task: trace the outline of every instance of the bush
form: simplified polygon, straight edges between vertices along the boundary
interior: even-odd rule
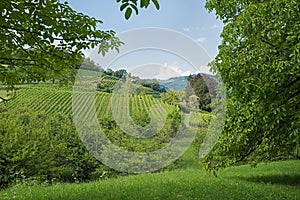
[[[60,114],[50,115],[46,115],[42,113],[33,112],[27,109],[19,109],[12,111],[5,111],[0,114],[0,141],[2,145],[0,149],[0,187],[5,187],[11,183],[31,179],[29,180],[45,181],[49,182],[58,181],[67,182],[84,181],[98,179],[102,174],[111,175],[115,172],[104,166],[91,155],[89,153],[83,145],[70,119],[65,116]]]

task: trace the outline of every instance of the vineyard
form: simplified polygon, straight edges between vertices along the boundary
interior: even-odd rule
[[[97,90],[103,92],[112,92],[114,88],[115,88],[117,84],[120,80],[119,78],[111,76],[104,76],[104,78],[103,76],[97,85]]]
[[[71,86],[67,87],[60,87],[56,85],[45,84],[41,84],[37,85],[32,84],[30,85],[23,85],[18,89],[16,94],[16,98],[10,101],[5,104],[5,108],[9,110],[12,109],[23,107],[29,108],[35,111],[42,112],[47,114],[62,113],[66,115],[72,115],[72,103],[73,91]],[[130,116],[137,112],[149,111],[151,106],[156,104],[166,109],[167,112],[171,112],[174,107],[162,102],[159,98],[154,98],[150,95],[130,95],[129,100],[129,108]],[[112,101],[111,101],[113,94],[111,93],[99,92],[95,92],[94,98],[94,102],[96,113],[98,118],[105,115],[112,115]],[[85,104],[85,99],[88,94],[83,92],[78,94],[77,99],[79,99],[76,106],[84,108]],[[156,112],[159,116],[160,112],[161,111],[157,110]],[[116,83],[114,79],[113,81]],[[80,98],[82,99],[80,102]]]

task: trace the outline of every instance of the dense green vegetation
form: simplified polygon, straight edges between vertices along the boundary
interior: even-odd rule
[[[6,187],[9,184],[13,183],[33,180],[39,182],[71,182],[93,180],[97,180],[105,172],[107,177],[112,175],[113,171],[96,160],[86,149],[81,142],[74,126],[69,118],[62,114],[46,114],[43,112],[33,112],[26,108],[7,111],[3,110],[0,114],[1,119],[0,124],[0,139],[1,143],[0,154],[0,172],[0,188]]]
[[[0,115],[2,120],[0,126],[0,138],[3,144],[0,150],[1,174],[0,179],[1,187],[5,187],[11,183],[22,182],[32,180],[39,182],[72,182],[92,180],[96,180],[100,177],[104,178],[121,175],[123,174],[108,168],[94,158],[89,153],[80,140],[72,121],[72,101],[73,89],[71,86],[65,87],[60,87],[54,84],[26,84],[20,85],[16,91],[16,97],[7,102],[1,104]],[[176,131],[181,120],[179,113],[179,109],[177,105],[165,102],[158,98],[153,98],[152,95],[138,95],[134,94],[129,96],[129,113],[135,124],[139,125],[143,127],[150,123],[149,112],[152,105],[160,105],[159,109],[154,110],[157,116],[162,116],[161,109],[164,109],[167,113],[166,122],[159,133],[155,137],[147,139],[139,139],[126,135],[118,126],[112,113],[112,93],[100,92],[95,91],[94,102],[96,115],[102,128],[110,140],[120,147],[131,151],[142,152],[149,152],[163,147],[168,144]],[[82,83],[93,84],[97,79],[97,74],[86,71],[81,71],[80,75]],[[74,105],[80,108],[85,106],[86,103],[84,99],[91,94],[84,92],[80,93],[76,93],[78,98],[83,99]],[[120,79],[107,76],[104,76],[106,81],[116,84]],[[200,134],[196,147],[199,146],[204,136],[203,130]],[[176,163],[166,169],[172,169],[177,168],[182,164]],[[120,95],[116,100],[121,101],[124,100]],[[124,114],[121,112],[117,114],[122,118]],[[16,151],[11,151],[12,147]]]
[[[210,154],[199,162],[198,153],[207,132],[209,120],[215,116],[199,109],[210,111],[210,97],[216,95],[211,93],[207,80],[199,75],[188,77],[192,89],[186,93],[165,90],[156,80],[142,80],[131,76],[123,69],[115,71],[111,69],[102,70],[93,60],[84,59],[83,50],[98,46],[103,56],[110,49],[117,50],[122,43],[112,30],[104,31],[97,29],[101,21],[73,10],[66,2],[54,1],[0,1],[2,16],[0,23],[0,81],[1,85],[0,92],[0,143],[0,199],[7,199],[141,199],[145,197],[155,199],[299,199],[299,160],[282,161],[265,164],[260,161],[299,159],[300,145],[300,76],[299,65],[300,5],[297,0],[267,1],[233,0],[224,1],[214,0],[207,0],[206,7],[209,11],[214,11],[223,22],[222,43],[219,47],[219,54],[211,64],[220,81],[224,83],[219,100],[227,100],[226,122],[221,136]],[[74,106],[86,116],[92,109],[85,109],[87,97],[92,99],[95,106],[96,116],[101,127],[110,140],[124,150],[136,152],[148,152],[163,148],[168,144],[178,131],[180,123],[184,120],[184,125],[180,131],[188,133],[197,129],[197,135],[190,149],[173,164],[154,173],[120,177],[128,174],[110,169],[92,156],[82,143],[73,123],[73,110]],[[119,127],[117,119],[126,119],[129,115],[141,133],[151,122],[151,111],[158,121],[162,121],[163,110],[166,110],[166,120],[162,128],[154,137],[143,139],[134,137]],[[127,19],[141,8],[147,8],[152,2],[158,10],[160,6],[157,0],[116,0]],[[75,92],[79,100],[72,106],[73,89],[81,87],[80,85],[60,87],[54,83],[61,85],[75,82],[77,76],[82,78],[81,83],[89,88],[98,88],[93,97],[90,91]],[[118,93],[114,103],[112,92],[119,83],[124,83],[126,75],[135,80],[132,90],[127,94]],[[121,109],[114,109],[115,103],[121,105],[128,102],[128,113]],[[95,72],[77,73],[80,66]],[[206,173],[204,169],[212,170],[217,177]],[[230,167],[228,166],[249,163],[252,165]],[[84,135],[93,140],[94,135]],[[154,109],[150,109],[155,104],[159,105]],[[32,84],[43,81],[45,84]],[[180,116],[180,111],[184,111],[183,117]],[[258,164],[257,168],[249,168]],[[94,181],[90,183],[78,183]]]
[[[105,76],[103,77],[102,77],[100,82],[97,85],[97,90],[99,91],[111,93],[116,86],[120,80],[119,78],[111,76]]]
[[[214,11],[219,18],[224,22],[224,28],[221,35],[222,43],[219,47],[219,54],[211,65],[223,82],[227,99],[227,115],[224,130],[212,153],[207,158],[207,164],[212,169],[228,166],[240,162],[256,163],[265,160],[275,160],[289,158],[299,158],[300,146],[300,56],[299,52],[300,46],[300,5],[298,0],[266,1],[238,0],[221,1],[217,0],[208,0],[206,6],[209,11]]]
[[[197,99],[196,102],[197,102],[195,106],[200,110],[211,111],[211,100],[213,96],[212,93],[213,92],[209,90],[208,83],[204,80],[204,76],[202,76],[199,72],[198,74],[193,76],[191,74],[188,78],[188,84],[186,90],[186,100],[188,104],[193,99],[189,99],[194,95],[195,95]]]
[[[270,199],[299,199],[299,175],[298,171],[299,161],[290,161],[267,164],[261,164],[255,169],[249,169],[249,166],[232,167],[218,172],[218,178],[208,173],[199,165],[198,152],[206,132],[211,114],[206,112],[186,114],[184,118],[186,125],[192,128],[199,128],[197,136],[189,150],[173,164],[155,173],[136,175],[130,175],[116,171],[107,167],[93,157],[82,144],[73,124],[71,118],[72,111],[71,107],[72,87],[60,87],[50,84],[29,84],[19,86],[16,98],[2,105],[0,116],[2,120],[0,124],[1,138],[3,145],[0,152],[1,172],[0,180],[2,188],[11,185],[0,192],[0,199],[29,199],[33,198],[44,199],[98,199],[99,197],[107,199],[140,199],[146,196],[153,199],[187,199],[192,198],[197,199],[202,198],[225,199],[253,199],[257,198]],[[166,126],[154,140],[148,139],[138,139],[125,135],[117,126],[112,115],[110,106],[112,93],[96,92],[95,101],[96,110],[99,122],[111,141],[123,148],[140,152],[152,150],[163,147],[169,140],[166,134],[174,132],[174,127]],[[150,95],[130,95],[130,113],[134,121],[142,126],[148,123],[149,117],[147,113],[152,105],[159,103],[169,112],[169,120],[175,120],[176,100],[170,101],[154,98]],[[85,71],[82,75],[88,80],[95,81],[88,75],[95,75]],[[177,92],[170,92],[170,98],[174,97]],[[77,182],[74,184],[68,184],[63,182]],[[94,181],[89,183],[79,183],[86,181]]]

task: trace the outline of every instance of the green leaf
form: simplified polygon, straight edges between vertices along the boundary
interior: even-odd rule
[[[137,16],[138,14],[138,9],[136,5],[131,5],[131,7],[135,10],[136,14]]]
[[[132,12],[132,9],[131,8],[127,8],[126,12],[125,13],[125,17],[127,21],[131,16]]]
[[[124,3],[126,4],[122,4],[120,8],[120,11],[122,11],[130,4],[128,3]]]
[[[149,6],[150,0],[141,0],[141,4],[140,7],[143,8],[147,8]]]
[[[160,6],[157,0],[152,0],[152,1],[154,4],[157,10],[161,9],[160,8]]]

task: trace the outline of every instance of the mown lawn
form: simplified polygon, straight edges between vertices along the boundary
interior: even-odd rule
[[[14,186],[0,192],[0,199],[83,199],[300,199],[300,160],[296,161],[285,161],[259,164],[257,168],[251,168],[248,166],[230,167],[219,172],[217,178],[203,170],[194,167],[176,170],[168,172],[143,174],[104,180],[97,182],[74,184],[56,184],[51,186],[41,185],[32,186],[20,185]]]

